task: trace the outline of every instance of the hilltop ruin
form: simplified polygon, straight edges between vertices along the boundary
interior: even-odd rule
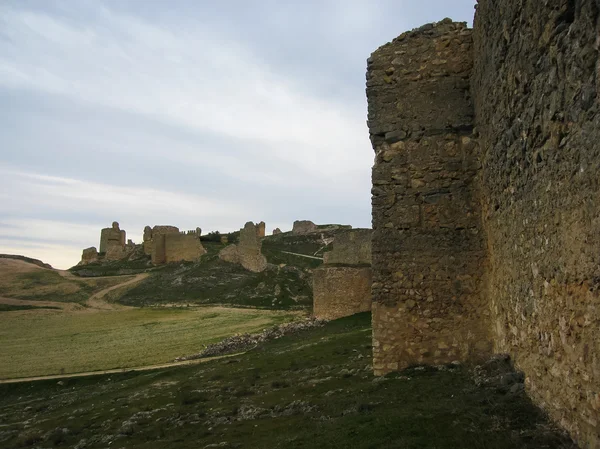
[[[79,265],[85,265],[91,263],[124,260],[149,256],[152,264],[157,265],[173,262],[190,261],[198,260],[206,251],[200,242],[201,228],[181,233],[176,226],[145,226],[143,236],[143,242],[140,246],[135,244],[130,240],[125,244],[126,231],[120,229],[118,222],[113,222],[112,227],[101,229],[100,252],[94,247],[84,249]]]
[[[403,34],[370,55],[367,74],[368,123],[376,160],[373,169],[373,337],[375,373],[382,374],[416,364],[440,364],[455,361],[477,361],[493,352],[508,353],[525,374],[528,393],[585,448],[600,448],[600,240],[599,199],[600,140],[598,24],[600,9],[597,2],[479,0],[473,30],[447,19]]]

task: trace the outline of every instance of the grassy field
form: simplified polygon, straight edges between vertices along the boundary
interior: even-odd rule
[[[573,448],[568,439],[549,426],[544,416],[519,389],[513,392],[497,385],[477,386],[466,367],[415,368],[384,378],[374,379],[371,373],[370,316],[363,314],[330,323],[324,327],[273,341],[245,354],[194,366],[163,369],[157,371],[0,386],[0,446],[9,449],[29,446],[95,448],[260,448],[453,449],[506,449]]]
[[[236,333],[259,331],[266,327],[290,320],[294,316],[288,313],[243,309],[203,308],[155,309],[144,308],[115,311],[84,311],[72,313],[51,310],[13,311],[0,314],[0,379],[101,370],[149,365],[170,362],[176,357],[197,352],[205,345]]]
[[[101,290],[126,281],[132,277],[86,279],[66,278],[60,275],[57,271],[41,268],[35,265],[18,260],[0,259],[0,296],[5,297],[27,300],[41,301],[72,302],[81,303],[88,299],[91,295]]]

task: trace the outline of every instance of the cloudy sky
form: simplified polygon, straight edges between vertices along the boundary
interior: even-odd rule
[[[352,224],[356,227],[370,227],[370,170],[373,159],[366,126],[365,69],[369,53],[404,31],[446,17],[471,23],[475,0],[286,0],[229,1],[181,0],[1,0],[0,5],[0,253],[25,254],[64,269],[79,262],[82,247],[99,246],[100,229],[117,220],[135,242],[140,242],[144,225],[171,224],[186,229],[236,231],[248,220],[266,221],[268,230],[278,227],[288,231],[295,219]]]

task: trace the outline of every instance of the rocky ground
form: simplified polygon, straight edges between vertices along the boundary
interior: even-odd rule
[[[361,314],[264,342],[244,354],[198,365],[145,372],[0,386],[0,447],[9,449],[25,447],[122,448],[350,448],[512,448],[574,448],[568,439],[549,424],[542,412],[531,404],[523,391],[522,376],[512,370],[508,358],[497,357],[478,367],[452,365],[430,368],[416,367],[382,378],[374,378],[371,373],[371,334],[369,314]]]

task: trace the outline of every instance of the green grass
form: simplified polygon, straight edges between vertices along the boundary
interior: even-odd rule
[[[322,257],[323,253],[331,250],[331,244],[326,246],[323,245],[320,234],[315,234],[300,236],[295,236],[289,233],[269,236],[263,240],[262,248],[262,252],[266,257],[269,263],[278,265],[285,264],[307,269],[313,269],[318,267],[324,262],[314,259],[306,258],[284,253],[289,252],[313,256],[317,253],[317,257]]]
[[[60,309],[59,307],[47,306],[20,305],[8,304],[0,304],[0,312],[16,311],[23,310],[46,309]]]
[[[239,332],[256,332],[272,325],[288,321],[293,317],[289,314],[266,311],[213,308],[137,309],[101,312],[0,314],[0,339],[2,346],[0,353],[0,379],[123,368],[170,362],[176,357],[199,352],[203,346]]]
[[[68,270],[75,275],[83,277],[112,276],[116,276],[143,273],[153,267],[149,264],[149,257],[137,260],[129,261],[120,261],[104,262],[102,263],[96,262],[85,265],[77,265]]]
[[[370,318],[367,313],[333,322],[322,328],[273,341],[242,355],[189,367],[88,378],[0,386],[0,445],[7,449],[36,444],[40,447],[131,448],[195,448],[218,447],[243,448],[328,448],[479,449],[570,448],[568,441],[549,427],[544,416],[522,393],[508,394],[502,390],[475,386],[466,367],[442,371],[415,368],[376,382],[370,372]]]
[[[197,263],[171,264],[158,271],[151,273],[150,277],[125,293],[118,301],[124,305],[141,306],[178,303],[207,304],[224,304],[236,306],[277,309],[308,308],[312,303],[312,294],[309,276],[301,270],[291,267],[273,267],[261,273],[254,273],[246,270],[239,265],[221,261],[215,254],[212,259]]]

